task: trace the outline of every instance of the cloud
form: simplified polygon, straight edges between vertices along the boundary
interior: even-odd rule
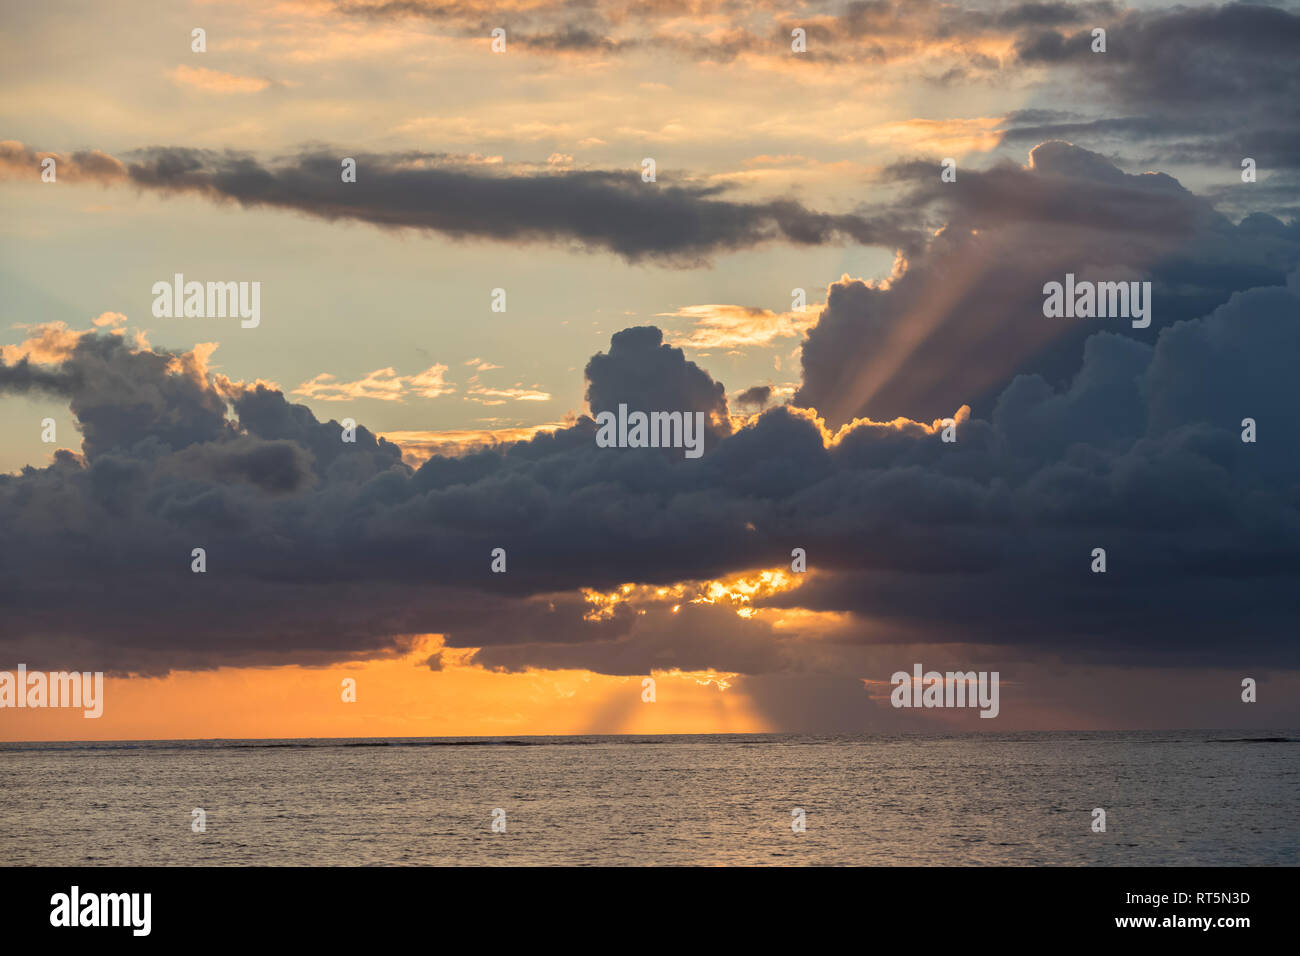
[[[127,178],[126,166],[115,158],[97,150],[82,150],[67,154],[32,150],[19,141],[0,141],[0,180],[26,180],[40,183],[42,172],[41,162],[47,158],[54,158],[57,181],[68,182],[91,182],[103,185],[119,184]]]
[[[65,322],[54,322],[28,327],[29,337],[17,345],[0,345],[0,360],[12,366],[25,358],[37,363],[59,362],[71,355],[80,339],[89,334],[89,330],[80,331],[69,329]],[[99,319],[95,319],[94,324],[99,325]]]
[[[523,387],[519,382],[515,386],[504,388],[491,388],[479,385],[475,385],[468,389],[467,399],[487,405],[499,404],[509,401],[550,401],[552,397],[550,393],[541,390],[535,386],[531,388]]]
[[[696,349],[722,348],[729,349],[766,346],[781,338],[799,336],[816,321],[815,306],[799,312],[778,313],[762,308],[722,304],[683,306],[672,313],[660,313],[660,317],[677,317],[691,320],[696,326],[688,335],[675,338],[673,344]]]
[[[7,358],[0,367],[0,391],[34,393],[66,398],[82,432],[84,452],[92,458],[116,448],[133,453],[157,446],[186,447],[195,443],[233,437],[237,430],[225,418],[225,400],[200,372],[201,353],[182,354],[145,350],[132,352],[120,336],[92,334],[80,335],[70,351],[59,352],[54,363],[40,361],[45,357],[30,349],[14,363]]]
[[[330,373],[322,373],[296,387],[292,393],[320,401],[348,401],[356,399],[372,399],[384,401],[403,402],[412,397],[435,398],[454,393],[455,386],[443,380],[448,368],[445,364],[435,364],[422,372],[409,376],[400,375],[391,367],[375,370],[358,380],[349,382],[338,382]]]
[[[447,457],[462,457],[470,453],[501,445],[527,441],[539,433],[556,431],[573,425],[573,421],[557,421],[531,425],[520,425],[475,429],[458,429],[434,431],[386,431],[382,437],[401,448],[404,461],[417,465],[436,455]]]
[[[1117,6],[1108,2],[1076,3],[971,4],[960,8],[925,0],[872,0],[845,4],[837,0],[808,0],[793,10],[789,4],[761,0],[744,4],[688,2],[575,4],[564,2],[481,4],[473,2],[447,4],[424,0],[381,0],[375,3],[346,0],[335,5],[341,13],[375,19],[422,19],[454,35],[487,42],[491,29],[505,27],[511,48],[538,55],[604,57],[645,53],[668,54],[702,62],[727,63],[737,59],[775,61],[796,70],[809,63],[874,66],[939,50],[963,73],[996,69],[999,61],[984,50],[995,50],[1007,39],[1054,27],[1067,27],[1115,14]],[[791,57],[791,30],[804,28],[808,43],[805,53]]]
[[[1031,656],[1117,663],[1254,661],[1261,667],[1297,668],[1292,589],[1300,564],[1300,510],[1294,490],[1300,413],[1290,361],[1300,348],[1300,272],[1284,284],[1241,291],[1206,316],[1166,326],[1151,343],[1103,330],[1086,339],[1081,367],[1062,387],[1034,374],[1014,377],[984,419],[959,411],[958,442],[942,443],[935,422],[858,420],[832,433],[806,408],[774,407],[735,428],[716,426],[699,461],[650,450],[597,448],[591,418],[492,449],[406,466],[397,446],[358,427],[356,444],[340,442],[340,428],[267,386],[236,386],[205,373],[201,355],[134,348],[119,335],[87,334],[56,361],[0,364],[0,392],[65,396],[83,433],[82,455],[60,450],[51,465],[0,478],[0,518],[8,541],[0,571],[0,656],[29,663],[151,672],[239,663],[319,663],[390,654],[425,633],[443,634],[446,648],[477,648],[476,662],[488,667],[571,666],[621,674],[676,667],[730,673],[840,673],[859,648],[961,643]],[[648,327],[623,330],[586,367],[592,409],[617,405],[727,412],[723,386]],[[794,546],[808,551],[809,573],[763,579],[756,569],[786,569]],[[488,557],[496,546],[508,550],[508,573],[492,574]],[[1108,573],[1088,573],[1094,547],[1107,548]],[[208,573],[190,572],[192,548],[206,548]],[[1242,418],[1258,421],[1259,442],[1240,441]]]
[[[725,428],[728,415],[725,388],[694,362],[687,361],[681,349],[663,343],[663,332],[655,326],[642,326],[623,330],[612,335],[609,353],[599,353],[591,358],[584,371],[588,382],[586,397],[593,415],[606,411],[617,412],[619,404],[626,404],[629,410],[703,412],[710,428]]]
[[[1069,30],[1057,27],[1025,33],[1017,42],[1016,56],[1023,65],[1069,72],[1072,82],[1082,83],[1099,108],[1111,115],[1077,118],[1069,123],[1037,125],[1032,122],[1008,131],[1008,137],[1022,142],[1050,137],[1104,136],[1122,141],[1151,141],[1153,161],[1236,165],[1247,155],[1270,168],[1295,168],[1294,131],[1300,119],[1300,73],[1294,65],[1300,45],[1300,10],[1251,2],[1228,5],[1116,11],[1113,16]],[[1092,28],[1107,28],[1105,53],[1092,53]]]
[[[881,283],[845,278],[829,287],[826,304],[801,348],[804,380],[794,402],[817,409],[834,426],[857,418],[938,417],[967,402],[986,413],[1001,386],[1017,372],[1038,372],[1057,382],[1078,370],[1083,341],[1102,325],[1148,343],[1173,323],[1202,315],[1228,300],[1233,292],[1281,281],[1300,261],[1300,225],[1259,213],[1236,225],[1164,173],[1127,174],[1100,155],[1061,141],[1035,146],[1026,165],[1000,163],[986,170],[958,170],[956,183],[941,182],[937,162],[903,163],[892,170],[898,182],[911,185],[905,201],[935,225],[935,234],[923,252],[901,261],[892,280]],[[1067,272],[1091,281],[1152,281],[1152,327],[1138,331],[1122,320],[1050,320],[1043,317],[1043,284],[1062,280]]]
[[[736,401],[739,406],[747,408],[752,411],[762,410],[771,400],[773,395],[773,388],[769,385],[758,385],[747,389],[738,395]]]
[[[169,73],[175,83],[209,92],[220,93],[246,93],[259,92],[271,86],[271,81],[262,78],[242,76],[206,68],[179,65]]]
[[[1294,111],[1300,80],[1295,67],[1295,53],[1300,40],[1300,15],[1285,8],[1261,4],[1231,3],[1226,5],[1122,12],[1109,27],[1105,54],[1092,53],[1094,24],[1070,33],[1052,30],[1035,33],[1019,44],[1018,57],[1029,63],[1106,66],[1096,74],[1113,94],[1126,100],[1199,111],[1210,105],[1253,108],[1261,98]]]
[[[578,249],[610,251],[631,262],[650,260],[682,267],[700,266],[717,254],[778,242],[801,246],[853,243],[913,248],[918,234],[902,226],[902,214],[818,213],[789,198],[749,203],[718,198],[725,186],[672,181],[660,170],[658,183],[643,183],[639,172],[556,169],[502,171],[497,165],[434,153],[356,154],[357,180],[342,182],[342,153],[309,152],[270,166],[242,153],[160,147],[139,151],[128,165],[96,151],[69,156],[71,179],[129,184],[163,194],[195,194],[217,202],[235,202],[247,208],[279,208],[326,220],[355,220],[386,228],[433,232],[457,239],[561,243]],[[39,178],[39,156],[18,142],[0,144],[0,172],[10,178]]]

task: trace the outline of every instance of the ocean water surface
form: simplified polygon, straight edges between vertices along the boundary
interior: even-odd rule
[[[752,735],[205,741],[0,744],[0,862],[7,865],[999,865],[1300,864],[1300,730],[836,736]],[[1092,810],[1106,810],[1106,833],[1092,832]],[[191,831],[193,808],[206,812],[206,833]],[[492,832],[494,810],[504,810],[506,832]],[[792,831],[795,809],[804,811],[806,831]]]

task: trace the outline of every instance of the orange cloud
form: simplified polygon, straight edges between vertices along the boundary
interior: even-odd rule
[[[398,375],[392,367],[374,370],[361,379],[349,382],[338,382],[330,373],[322,373],[295,388],[292,393],[321,401],[346,401],[356,399],[369,399],[402,402],[410,397],[435,398],[455,392],[455,386],[444,381],[447,365],[436,364],[413,376]]]
[[[268,88],[272,83],[268,80],[261,78],[236,75],[206,68],[179,65],[169,73],[174,82],[208,92],[221,93],[248,93],[259,92]]]
[[[748,570],[724,579],[678,582],[671,585],[652,585],[626,583],[613,590],[603,592],[588,588],[580,588],[585,601],[593,607],[583,617],[589,621],[607,620],[614,617],[620,605],[645,605],[654,604],[671,605],[674,613],[685,603],[731,606],[739,617],[748,618],[767,611],[779,620],[787,613],[787,609],[761,609],[753,607],[753,602],[780,593],[797,589],[806,581],[807,572],[797,574],[786,568]]]
[[[37,363],[46,364],[62,362],[72,353],[80,339],[91,332],[87,330],[79,331],[69,329],[63,321],[23,327],[31,330],[28,338],[18,345],[0,346],[0,359],[6,364],[13,364],[24,359]]]
[[[775,339],[798,336],[814,325],[821,306],[813,305],[806,306],[804,311],[777,313],[766,309],[725,304],[707,304],[682,307],[671,313],[658,313],[662,317],[686,318],[694,322],[696,327],[689,335],[673,337],[670,344],[697,349],[714,348],[738,348],[770,345]]]
[[[107,329],[111,334],[124,335],[127,316],[116,312],[104,312],[91,320],[96,329],[73,330],[61,321],[37,324],[14,326],[28,331],[28,337],[20,344],[0,346],[0,359],[6,364],[13,364],[23,359],[40,364],[53,364],[62,362],[68,358],[82,338],[93,333],[98,329]],[[138,345],[140,333],[136,333]]]
[[[535,386],[528,388],[522,387],[519,382],[514,387],[504,388],[490,388],[483,386],[475,386],[469,389],[468,400],[487,405],[504,404],[505,401],[549,401],[552,397],[550,393],[540,390]]]
[[[54,159],[55,181],[94,182],[106,185],[126,180],[126,168],[119,160],[98,150],[86,150],[67,154],[33,150],[19,141],[0,141],[0,180],[28,180],[39,183],[43,172],[42,163],[45,159]]]
[[[935,155],[959,155],[977,152],[987,152],[997,148],[1004,134],[997,128],[1005,123],[1005,116],[936,120],[916,118],[878,125],[847,138],[863,140],[874,145],[895,147],[902,151],[909,151]]]

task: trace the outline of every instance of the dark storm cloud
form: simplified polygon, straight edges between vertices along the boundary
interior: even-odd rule
[[[954,480],[945,506],[933,492],[934,524],[889,539],[862,569],[816,579],[797,594],[800,606],[871,609],[872,618],[900,636],[943,628],[943,621],[960,620],[962,634],[993,643],[1037,640],[1044,633],[1087,640],[1094,649],[1154,664],[1177,645],[1185,652],[1221,657],[1242,634],[1280,633],[1300,618],[1300,605],[1283,595],[1283,582],[1298,571],[1296,477],[1300,456],[1287,440],[1264,453],[1239,439],[1240,421],[1265,404],[1287,436],[1300,425],[1295,384],[1288,381],[1277,348],[1289,353],[1300,339],[1300,275],[1292,275],[1289,288],[1256,289],[1236,296],[1211,316],[1167,329],[1153,348],[1104,332],[1089,339],[1084,366],[1067,391],[1059,392],[1035,375],[1019,378],[1001,395],[990,422],[972,424],[961,438],[972,446],[946,470]],[[1082,559],[1096,547],[1107,548],[1107,574],[1092,575]],[[1164,612],[1173,603],[1196,606],[1205,619]],[[1006,495],[996,493],[997,482],[959,480],[984,473],[1007,480]],[[1008,531],[1002,537],[981,531],[997,521]],[[916,474],[917,482],[940,481],[939,475]],[[1049,616],[1044,605],[1049,599],[1059,611]],[[1295,649],[1281,654],[1294,667]],[[1231,607],[1245,616],[1233,623]]]
[[[987,170],[958,170],[956,183],[941,183],[936,162],[904,164],[893,170],[899,183],[915,183],[906,202],[941,231],[888,289],[851,279],[831,285],[824,310],[802,346],[804,380],[795,403],[814,407],[836,426],[861,416],[887,421],[902,414],[927,420],[951,414],[960,404],[971,404],[979,415],[987,413],[1000,387],[1016,372],[1039,372],[1058,384],[1078,370],[1083,340],[1103,326],[1147,343],[1175,322],[1206,314],[1241,289],[1280,283],[1300,262],[1300,225],[1259,213],[1234,224],[1167,174],[1128,175],[1098,154],[1057,141],[1035,147],[1028,167],[1005,162]],[[1136,330],[1125,320],[1048,320],[1042,314],[1044,283],[1063,280],[1067,271],[1090,281],[1152,281],[1151,327]]]
[[[1152,154],[1161,164],[1189,161],[1236,166],[1246,155],[1274,167],[1295,167],[1294,131],[1300,124],[1300,13],[1292,7],[1234,2],[1226,5],[1122,12],[1074,30],[1047,29],[1022,37],[1016,51],[1022,64],[1072,70],[1076,81],[1097,92],[1099,105],[1127,115],[1098,117],[1064,124],[1017,123],[1006,135],[1009,141],[1030,141],[1050,136],[1071,137],[1086,136],[1145,141],[1168,138],[1172,142]],[[1105,53],[1092,52],[1094,26],[1107,29]]]
[[[912,207],[934,209],[939,221],[955,226],[996,227],[1013,223],[1057,224],[1067,229],[1144,233],[1144,239],[1165,236],[1180,238],[1190,235],[1200,222],[1214,218],[1212,209],[1167,174],[1128,175],[1100,154],[1062,141],[1048,141],[1031,149],[1029,167],[1003,161],[989,169],[960,172],[956,183],[944,183],[936,172],[938,163],[910,162],[889,167],[888,174],[909,188]]]
[[[1300,349],[1300,276],[1241,293],[1206,317],[1166,327],[1153,344],[1102,331],[1088,339],[1081,368],[1064,388],[1030,374],[1004,388],[987,420],[966,420],[952,445],[924,427],[860,424],[829,446],[807,414],[780,406],[733,434],[714,437],[696,462],[650,450],[597,448],[591,421],[499,449],[407,467],[392,445],[359,428],[356,445],[275,390],[209,380],[195,361],[148,350],[133,352],[121,337],[88,335],[59,363],[0,365],[4,393],[50,392],[69,399],[86,434],[84,459],[62,451],[51,465],[0,478],[0,657],[33,665],[156,672],[226,663],[325,662],[400,652],[410,634],[445,633],[449,646],[482,648],[476,660],[488,667],[565,666],[628,674],[672,667],[762,673],[808,669],[817,644],[800,643],[802,629],[737,617],[726,604],[626,603],[598,615],[579,589],[613,590],[626,580],[661,586],[788,564],[791,547],[807,548],[810,574],[799,588],[754,603],[844,614],[832,638],[843,646],[972,641],[1080,659],[1297,667],[1295,579],[1300,570],[1299,396],[1292,364]],[[602,403],[657,401],[667,407],[722,408],[721,388],[649,329],[629,329],[591,363],[589,390]],[[1094,547],[1107,548],[1108,574],[1088,572]],[[490,572],[490,551],[507,549],[508,573]],[[1240,442],[1240,421],[1257,420],[1259,442]],[[207,549],[207,574],[189,570],[194,547]]]
[[[1227,5],[1125,13],[1111,23],[1095,23],[1071,34],[1048,30],[1022,42],[1017,53],[1027,63],[1083,65],[1124,100],[1202,110],[1212,103],[1250,109],[1261,100],[1293,107],[1300,94],[1300,74],[1295,61],[1300,49],[1300,15],[1285,8],[1257,4],[1235,3]],[[1107,28],[1106,53],[1092,53],[1092,27]]]
[[[91,457],[116,449],[132,453],[139,446],[164,445],[178,448],[231,436],[233,427],[226,421],[224,403],[207,382],[189,370],[181,374],[167,374],[176,359],[167,353],[144,352],[129,354],[117,336],[86,336],[78,343],[77,361],[54,367],[35,365],[25,358],[14,364],[0,364],[0,391],[11,393],[33,392],[66,398],[82,432],[85,453]]]
[[[586,399],[593,414],[605,411],[616,411],[620,403],[628,404],[629,410],[675,410],[705,413],[707,419],[727,420],[727,401],[722,383],[716,382],[694,362],[686,360],[682,349],[664,344],[662,331],[658,327],[646,326],[626,329],[612,335],[609,353],[599,353],[591,358],[584,371],[588,384]]]
[[[896,212],[879,217],[817,213],[792,200],[745,203],[718,198],[721,188],[690,183],[674,184],[663,170],[655,183],[642,182],[640,171],[569,171],[505,175],[477,166],[465,166],[436,154],[357,155],[357,182],[342,183],[339,154],[306,154],[276,165],[265,165],[249,156],[189,149],[157,148],[144,151],[128,166],[129,181],[142,188],[165,193],[194,193],[216,201],[234,201],[244,206],[286,209],[329,220],[350,219],[385,227],[425,230],[460,239],[557,242],[613,252],[632,262],[652,258],[679,265],[698,265],[714,254],[778,241],[799,245],[842,243],[911,247],[917,239]]]

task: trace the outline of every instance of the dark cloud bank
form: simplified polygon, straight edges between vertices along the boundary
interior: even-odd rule
[[[808,645],[791,654],[800,630],[737,617],[727,606],[627,607],[594,617],[578,588],[611,589],[626,581],[665,584],[789,564],[791,548],[807,548],[810,571],[802,586],[759,603],[846,614],[834,638],[846,645],[972,643],[1083,662],[1296,667],[1300,561],[1300,278],[1297,228],[1261,214],[1234,225],[1166,175],[1128,176],[1094,153],[1052,142],[1035,149],[1032,167],[1005,166],[912,190],[917,215],[943,217],[944,228],[888,289],[840,281],[803,347],[804,385],[796,401],[837,425],[857,415],[930,421],[986,394],[951,445],[923,426],[858,424],[829,446],[808,412],[772,407],[747,426],[734,429],[723,386],[650,327],[623,330],[585,368],[589,408],[703,411],[711,423],[701,460],[663,449],[598,449],[592,420],[506,447],[406,466],[397,447],[361,427],[355,444],[276,390],[209,378],[199,363],[156,350],[135,351],[120,335],[85,335],[64,362],[0,364],[0,392],[68,403],[82,432],[82,454],[60,450],[51,465],[0,478],[0,663],[148,672],[232,663],[320,663],[396,652],[410,635],[445,632],[449,646],[482,648],[477,661],[492,667],[573,666],[633,675],[668,666],[765,674],[806,668]],[[1067,271],[1155,281],[1154,323],[1147,331],[1104,320],[1043,318],[1041,285]],[[160,180],[255,196],[265,171],[235,172],[238,188],[188,164],[149,167]],[[490,573],[490,551],[507,548],[508,573]],[[1089,573],[1094,547],[1107,549],[1108,573]],[[207,574],[190,572],[192,548],[207,549]],[[1242,418],[1257,421],[1258,442],[1241,442]],[[771,396],[749,389],[744,404],[753,409]],[[1056,362],[1060,374],[1015,373]]]
[[[886,289],[857,280],[833,284],[826,307],[802,348],[803,383],[794,401],[817,408],[835,426],[864,415],[881,421],[904,415],[924,420],[949,415],[961,403],[971,403],[978,415],[988,415],[1006,382],[1016,373],[1040,374],[1060,388],[1078,371],[1084,341],[1101,325],[1148,344],[1176,323],[1208,314],[1236,292],[1260,286],[1281,285],[1300,262],[1300,225],[1258,212],[1235,224],[1164,173],[1127,174],[1096,153],[1062,142],[1046,142],[1032,149],[1029,166],[1006,162],[984,170],[959,170],[956,182],[944,183],[934,173],[938,163],[906,163],[891,170],[908,195],[902,201],[939,232],[924,250],[909,258],[906,272]],[[1150,328],[1134,329],[1126,319],[1056,320],[1043,318],[1044,283],[1063,280],[1067,272],[1088,281],[1151,281],[1153,302]]]
[[[60,177],[67,181],[132,186],[165,195],[194,194],[216,202],[285,210],[331,221],[350,220],[386,228],[428,231],[454,239],[554,243],[582,250],[612,252],[630,262],[652,261],[665,266],[694,267],[706,264],[715,255],[777,241],[794,245],[861,244],[916,251],[923,240],[903,210],[885,209],[869,213],[821,213],[790,199],[750,202],[722,198],[728,187],[674,179],[672,171],[658,170],[656,182],[643,182],[640,170],[501,170],[442,153],[350,154],[356,165],[356,181],[343,182],[343,152],[308,151],[270,164],[240,152],[154,146],[131,154],[126,162],[97,151],[81,151],[60,157]],[[41,153],[16,141],[0,142],[0,175],[16,178],[39,176]]]
[[[1252,196],[1220,194],[1225,205],[1245,210],[1267,190],[1288,190],[1289,214],[1296,215],[1295,197],[1300,188],[1300,8],[1294,3],[1235,3],[1150,10],[1115,10],[1074,25],[1050,24],[1020,35],[1015,58],[1019,66],[1050,69],[1053,78],[1075,91],[1074,102],[1091,104],[1090,115],[1031,108],[1010,116],[1003,143],[1022,147],[1053,138],[1085,140],[1094,148],[1118,151],[1138,166],[1194,165],[1234,175],[1244,158],[1256,160],[1261,182]],[[1107,49],[1103,55],[1092,51],[1094,26],[1107,29]]]
[[[1248,660],[1256,665],[1295,668],[1300,550],[1300,413],[1300,273],[1280,274],[1295,245],[1294,228],[1263,220],[1231,226],[1165,176],[1129,177],[1084,151],[1048,150],[1030,175],[994,169],[954,196],[950,229],[891,290],[839,283],[805,349],[805,394],[828,404],[853,365],[867,366],[894,322],[916,322],[926,294],[908,283],[942,279],[981,317],[1017,311],[1015,290],[1029,290],[1083,249],[1102,254],[1082,237],[1132,226],[1165,254],[1153,273],[1172,290],[1155,301],[1159,320],[1147,333],[1078,319],[1082,364],[1059,383],[1031,373],[1003,381],[985,413],[962,423],[955,445],[920,426],[858,425],[829,447],[806,412],[779,406],[733,432],[722,386],[649,327],[624,330],[586,366],[590,406],[701,410],[714,421],[701,460],[662,450],[598,449],[592,421],[495,450],[405,466],[396,447],[361,428],[355,444],[274,389],[225,384],[161,351],[134,351],[120,336],[86,335],[63,363],[0,365],[0,392],[68,402],[83,434],[83,456],[61,450],[52,465],[0,478],[0,657],[15,663],[153,672],[226,663],[325,662],[400,650],[405,636],[438,631],[491,667],[576,666],[629,674],[670,666],[767,673],[800,667],[768,624],[704,604],[638,615],[625,607],[595,621],[577,589],[706,578],[788,562],[792,547],[806,547],[812,572],[802,586],[765,602],[848,614],[835,639],[852,644],[970,642],[1095,662],[1203,666]],[[1044,246],[1041,257],[1020,264],[973,250],[968,223],[1015,196],[996,249]],[[1015,346],[1014,333],[994,322],[962,346],[970,363]],[[1173,321],[1170,300],[1193,312],[1200,296],[1225,300],[1199,317]],[[1085,193],[1067,201],[1032,176],[1066,177]],[[902,376],[929,375],[932,351],[911,355]],[[489,552],[506,547],[509,572],[491,574]],[[1094,547],[1107,549],[1109,573],[1089,573]],[[190,572],[192,548],[207,549],[207,574]],[[1258,443],[1241,442],[1242,418],[1258,422]],[[1034,296],[1025,324],[1048,324]]]
[[[286,209],[329,220],[352,219],[383,227],[430,230],[455,238],[555,242],[613,252],[632,262],[651,257],[665,264],[697,265],[718,253],[775,241],[806,245],[853,242],[914,249],[919,235],[902,227],[902,215],[821,214],[789,199],[750,203],[720,199],[721,187],[690,183],[674,184],[665,172],[653,183],[643,182],[640,171],[579,170],[503,175],[435,154],[357,155],[357,182],[342,183],[340,155],[311,152],[271,166],[247,156],[181,148],[147,149],[126,167],[131,184],[164,192],[191,192],[219,201]]]

